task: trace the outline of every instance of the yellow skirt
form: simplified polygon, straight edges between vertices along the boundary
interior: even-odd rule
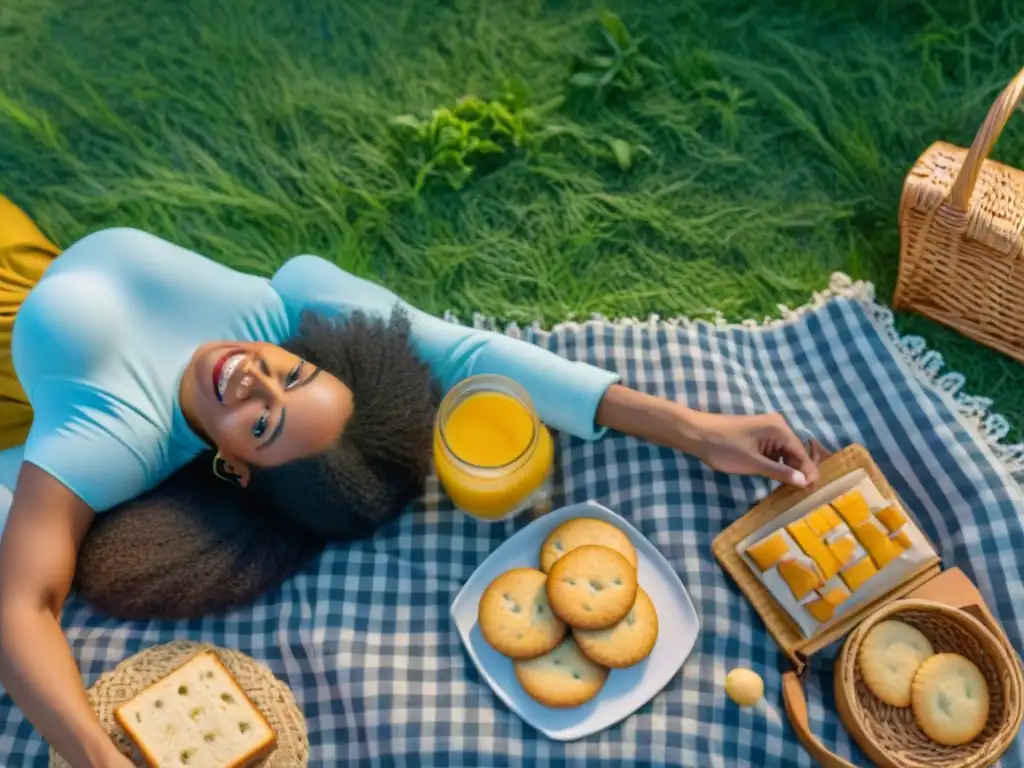
[[[16,315],[24,299],[35,285],[60,251],[42,233],[28,216],[5,197],[0,196],[0,451],[22,444],[27,437],[32,421],[32,410],[15,373],[11,353],[11,338]]]

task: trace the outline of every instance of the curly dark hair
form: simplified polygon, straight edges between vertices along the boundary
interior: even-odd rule
[[[358,312],[346,319],[306,313],[296,336],[282,345],[342,380],[354,394],[354,412],[338,441],[328,451],[278,467],[254,470],[248,488],[241,490],[215,478],[211,471],[212,453],[203,453],[155,489],[97,517],[80,550],[74,586],[76,594],[98,610],[119,618],[171,619],[192,618],[246,604],[304,568],[329,542],[366,537],[401,514],[422,492],[431,467],[432,431],[440,393],[426,365],[414,353],[408,316],[396,309],[390,319],[372,318]]]
[[[326,452],[273,468],[253,469],[248,491],[268,500],[276,509],[311,532],[331,540],[359,539],[402,512],[410,500],[421,494],[430,469],[433,425],[439,398],[426,366],[410,352],[410,325],[404,313],[396,312],[388,324],[357,313],[343,325],[329,318],[311,313],[304,318],[297,336],[281,346],[340,379],[354,393],[355,409],[337,444]]]

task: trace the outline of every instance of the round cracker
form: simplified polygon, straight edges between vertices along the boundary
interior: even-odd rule
[[[520,568],[503,573],[494,580],[483,593],[478,607],[478,620],[483,637],[495,650],[512,659],[529,659],[548,653],[563,640],[568,628],[551,609],[546,592],[547,575],[533,568]]]
[[[589,545],[600,545],[616,550],[626,558],[636,570],[638,562],[636,551],[626,533],[611,523],[595,518],[576,518],[563,523],[553,530],[545,540],[541,548],[539,558],[541,570],[547,573],[558,559],[570,551],[580,546]]]

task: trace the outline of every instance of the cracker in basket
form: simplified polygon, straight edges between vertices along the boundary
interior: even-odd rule
[[[810,637],[822,626],[852,609],[886,593],[903,582],[936,557],[936,553],[896,499],[885,498],[864,470],[857,470],[825,486],[739,543],[736,549],[775,599],[797,624],[805,637]]]
[[[911,625],[897,620],[887,620],[878,623],[867,633],[861,644],[858,661],[865,684],[874,695],[884,702],[895,707],[908,707],[911,703],[911,692],[914,676],[923,662],[934,655],[935,651],[927,636]]]
[[[990,695],[984,675],[973,662],[958,654],[944,653],[933,656],[922,664],[913,680],[912,701],[913,711],[918,724],[929,738],[948,747],[969,743],[981,733],[987,722],[990,706]]]

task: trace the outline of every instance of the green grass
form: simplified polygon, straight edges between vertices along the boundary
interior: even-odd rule
[[[0,12],[0,190],[25,206],[61,244],[111,224],[139,226],[243,269],[267,274],[293,253],[316,252],[386,284],[427,310],[486,311],[507,320],[557,320],[573,314],[705,316],[716,309],[733,319],[776,313],[776,304],[800,305],[838,269],[875,282],[883,300],[892,295],[898,259],[897,206],[905,172],[932,140],[968,144],[997,92],[1024,61],[1024,19],[1015,1],[911,0],[873,4],[826,0],[760,2],[647,0],[612,5],[639,46],[607,91],[569,85],[571,73],[608,65],[594,4],[569,0],[305,0],[4,0]],[[501,141],[502,154],[468,157],[474,171],[458,189],[434,172],[415,194],[416,171],[440,152],[435,145],[413,145],[391,121],[400,114],[423,118],[469,94],[499,100],[516,81],[526,85],[524,142]],[[1024,367],[919,318],[905,317],[900,330],[923,334],[1016,424],[1024,424]],[[1024,118],[1016,118],[997,148],[996,158],[1024,168]]]

